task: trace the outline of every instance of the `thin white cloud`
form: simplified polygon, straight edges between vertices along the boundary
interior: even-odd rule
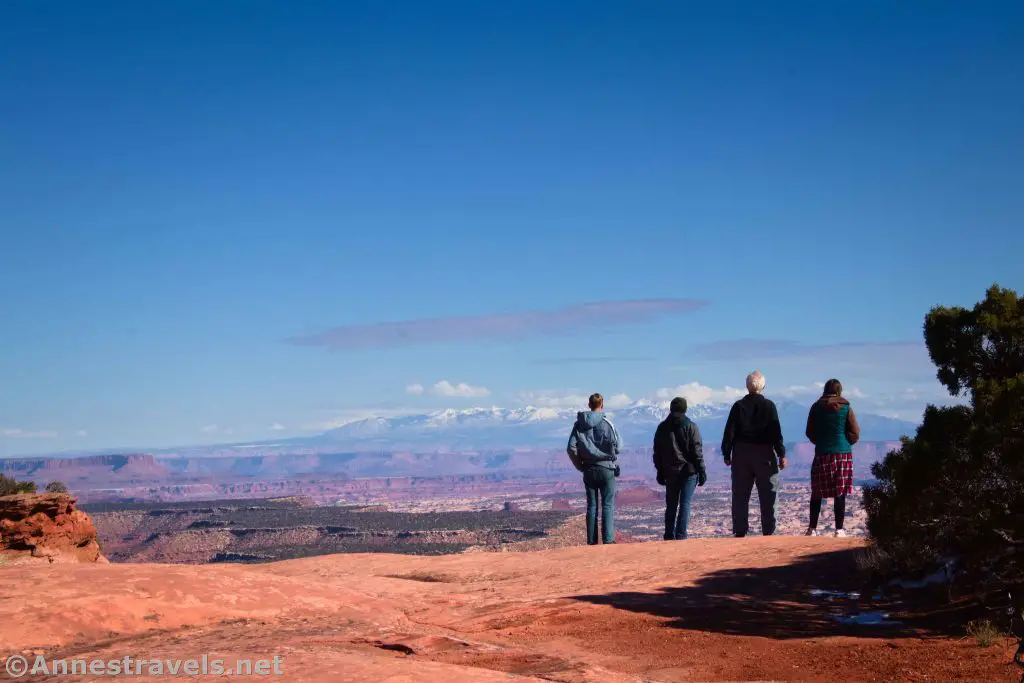
[[[213,434],[218,433],[226,435],[230,435],[234,433],[232,428],[224,428],[220,427],[216,424],[211,424],[202,427],[200,431],[205,434]]]
[[[269,430],[274,431],[283,431],[287,428],[282,424],[277,422],[273,422],[268,428]]]
[[[413,395],[421,395],[425,393],[425,389],[423,385],[418,383],[413,383],[407,385],[405,389],[406,394]]]
[[[465,383],[453,384],[446,380],[442,380],[434,384],[431,389],[432,394],[443,397],[476,398],[489,396],[491,392],[487,388],[473,386]]]
[[[588,406],[589,395],[575,390],[560,391],[548,390],[537,390],[533,391],[520,392],[518,397],[521,402],[527,405],[546,408],[571,408],[584,409]],[[605,396],[605,408],[610,410],[630,406],[634,400],[625,393],[619,393]]]
[[[88,434],[87,430],[82,429],[84,430],[79,430],[76,432],[76,436],[83,437],[87,436]]]
[[[536,407],[551,408],[560,408],[581,407],[586,406],[588,397],[582,394],[549,391],[545,390],[529,391],[519,393],[519,399],[522,403]]]
[[[605,408],[612,410],[629,406],[634,402],[629,396],[623,393],[615,394],[605,397]]]
[[[39,430],[35,431],[18,428],[0,428],[0,435],[11,438],[56,438],[58,435],[56,431],[48,430]]]
[[[715,404],[728,403],[739,399],[747,393],[745,389],[739,389],[726,386],[721,389],[714,389],[695,381],[672,388],[666,388],[658,389],[654,394],[657,399],[668,400],[678,396],[685,398],[691,404]]]

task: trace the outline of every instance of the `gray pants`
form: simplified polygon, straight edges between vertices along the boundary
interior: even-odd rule
[[[760,505],[762,534],[773,535],[776,529],[776,503],[779,486],[779,466],[773,448],[769,445],[737,443],[733,449],[731,470],[732,488],[732,516],[733,532],[735,536],[745,536],[749,529],[749,506],[752,489],[756,484]]]

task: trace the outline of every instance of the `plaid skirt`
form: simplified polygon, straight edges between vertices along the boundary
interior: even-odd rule
[[[811,484],[812,498],[833,498],[852,493],[853,477],[853,464],[852,453],[839,453],[837,454],[816,454],[811,467]]]

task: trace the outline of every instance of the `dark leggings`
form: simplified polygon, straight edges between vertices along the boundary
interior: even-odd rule
[[[834,500],[835,522],[835,528],[838,530],[843,529],[845,516],[846,496],[836,496]],[[817,528],[822,505],[822,498],[812,498],[810,502],[810,528],[814,529]]]

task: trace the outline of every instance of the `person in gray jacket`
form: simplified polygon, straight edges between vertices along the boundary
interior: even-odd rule
[[[579,411],[567,445],[567,452],[574,466],[582,473],[587,500],[586,520],[588,545],[598,544],[597,522],[598,514],[598,503],[600,499],[602,540],[606,544],[614,543],[614,504],[616,488],[615,478],[619,475],[619,468],[616,462],[622,445],[617,431],[603,412],[604,398],[597,392],[589,397],[589,411]]]
[[[746,376],[748,395],[736,402],[731,409],[724,432],[721,450],[726,466],[732,467],[732,516],[733,534],[738,537],[746,536],[749,529],[749,502],[753,487],[757,486],[761,515],[762,535],[773,535],[776,529],[776,504],[780,473],[786,466],[786,453],[777,409],[774,403],[762,395],[765,387],[765,376],[758,370]]]

